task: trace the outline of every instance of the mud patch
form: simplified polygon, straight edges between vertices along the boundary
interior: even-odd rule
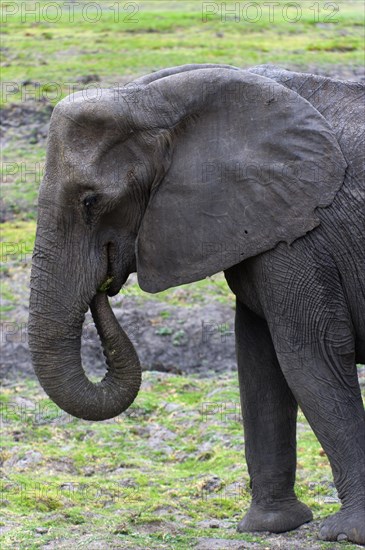
[[[140,300],[134,297],[126,297],[119,295],[111,300],[116,318],[127,333],[138,353],[143,370],[154,370],[179,374],[186,373],[193,373],[205,376],[236,369],[234,330],[234,309],[213,299],[199,305],[179,306],[152,300]],[[3,377],[12,380],[25,375],[31,379],[35,376],[31,363],[26,326],[28,314],[27,304],[29,299],[29,268],[20,270],[16,278],[19,304],[13,311],[8,313],[9,320],[2,323],[2,345]],[[84,368],[88,375],[102,377],[105,373],[106,367],[100,341],[90,313],[87,313],[83,328],[82,341],[82,359]]]
[[[49,103],[45,101],[36,102],[35,100],[18,104],[13,104],[6,108],[2,109],[2,114],[0,128],[1,146],[5,148],[11,139],[18,141],[25,141],[31,145],[40,142],[44,143],[48,134],[50,118],[54,107]]]

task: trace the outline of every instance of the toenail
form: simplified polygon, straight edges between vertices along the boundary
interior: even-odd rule
[[[342,533],[337,536],[337,540],[338,542],[343,541],[347,541],[348,539],[347,535],[343,533]]]

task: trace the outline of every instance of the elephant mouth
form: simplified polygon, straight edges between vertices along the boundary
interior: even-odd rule
[[[112,276],[108,278],[110,280],[110,284],[108,286],[107,291],[107,295],[110,297],[117,295],[128,278],[126,277],[122,279],[120,276]]]
[[[120,265],[121,263],[119,259],[120,257],[117,252],[116,247],[113,243],[108,243],[106,247],[107,259],[107,273],[104,281],[98,290],[100,291],[106,292],[109,297],[117,295],[127,280],[129,275],[131,272],[129,265]]]

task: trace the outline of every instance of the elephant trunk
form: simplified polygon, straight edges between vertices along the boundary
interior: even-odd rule
[[[29,342],[34,368],[41,385],[52,400],[67,413],[86,420],[105,420],[116,416],[128,408],[137,396],[141,382],[141,369],[137,354],[130,340],[117,321],[112,311],[106,294],[98,292],[91,301],[90,307],[97,330],[101,340],[107,365],[107,373],[99,383],[93,383],[87,378],[81,363],[81,337],[85,308],[82,314],[77,316],[77,322],[58,321],[64,308],[67,312],[65,305],[55,303],[50,307],[58,309],[58,320],[49,310],[49,297],[37,288],[39,281],[38,273],[33,272],[29,322]]]

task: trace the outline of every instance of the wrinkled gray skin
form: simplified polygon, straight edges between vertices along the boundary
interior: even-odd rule
[[[115,320],[106,298],[118,292],[130,273],[137,270],[141,287],[150,292],[199,279],[223,269],[229,285],[237,297],[236,334],[239,377],[244,424],[246,456],[252,485],[252,505],[238,527],[239,531],[288,531],[312,519],[312,513],[293,493],[296,465],[296,416],[299,403],[330,461],[342,508],[323,522],[319,536],[328,541],[345,534],[350,541],[365,544],[365,421],[355,362],[365,362],[365,193],[363,160],[364,134],[362,104],[365,90],[361,85],[262,66],[245,72],[228,66],[192,65],[163,70],[142,78],[113,96],[107,89],[100,101],[86,101],[81,92],[64,100],[55,108],[51,123],[45,177],[40,189],[38,228],[32,268],[29,329],[31,350],[36,373],[49,396],[68,413],[91,420],[110,418],[125,410],[137,396],[141,376],[138,358],[128,338]],[[80,359],[80,338],[84,314],[90,306],[108,362],[108,373],[102,382],[93,385],[85,376]],[[301,163],[298,177],[279,177],[286,158],[289,163]],[[275,166],[271,181],[265,170]],[[246,161],[259,163],[247,170]]]

